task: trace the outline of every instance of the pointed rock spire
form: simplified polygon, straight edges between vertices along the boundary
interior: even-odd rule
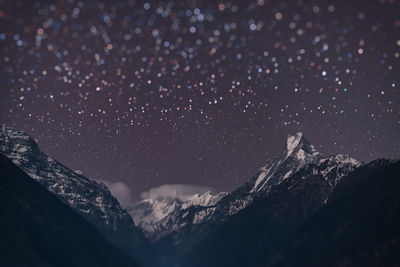
[[[311,143],[306,140],[302,132],[299,132],[292,136],[290,134],[287,139],[286,152],[285,150],[286,156],[287,157],[288,157],[293,154],[297,156],[298,157],[302,158],[307,155],[314,156],[319,155],[319,154]]]
[[[287,139],[287,151],[293,151],[299,144],[304,137],[302,132],[298,132],[298,133],[292,136],[289,135]]]

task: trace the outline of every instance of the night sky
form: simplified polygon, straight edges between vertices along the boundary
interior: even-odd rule
[[[119,181],[128,184],[136,195],[160,184],[192,184],[211,187],[217,191],[233,189],[251,177],[266,159],[282,151],[287,135],[300,131],[324,154],[346,153],[364,162],[380,157],[400,158],[400,0],[293,1],[94,1],[0,1],[0,59],[1,63],[0,106],[0,123],[26,131],[37,140],[42,150],[69,167],[98,180]]]

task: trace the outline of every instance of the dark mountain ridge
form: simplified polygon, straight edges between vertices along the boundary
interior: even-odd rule
[[[345,178],[332,194],[328,203],[308,220],[265,261],[260,266],[399,266],[400,258],[400,161],[377,160],[359,168]]]
[[[27,175],[7,158],[0,154],[0,168],[1,172],[0,183],[0,262],[2,266],[36,266],[105,266],[134,267],[138,265],[111,245],[92,225]]]

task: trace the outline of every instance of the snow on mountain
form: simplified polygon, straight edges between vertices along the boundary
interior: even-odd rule
[[[90,220],[97,219],[96,224],[102,223],[107,227],[115,228],[121,223],[125,224],[133,223],[130,217],[125,210],[121,208],[118,202],[112,195],[106,186],[69,169],[57,161],[41,152],[35,141],[26,133],[2,126],[0,134],[0,152],[10,159],[31,177],[49,190],[74,209]]]
[[[129,212],[135,220],[136,223],[140,225],[143,224],[150,224],[155,223],[160,221],[167,216],[178,210],[182,207],[182,202],[180,199],[172,197],[160,197],[156,199],[145,199],[135,204],[129,211]]]
[[[199,206],[206,207],[215,205],[219,200],[227,194],[226,192],[222,192],[217,194],[213,194],[209,191],[208,191],[203,194],[196,194],[191,197],[185,202],[183,203],[182,208],[182,209],[186,209],[192,206]]]
[[[323,165],[324,163],[329,162],[329,168],[320,171],[325,175],[329,173],[334,167],[339,167],[339,170],[346,167],[355,167],[361,165],[358,161],[346,155],[339,154],[339,155],[325,157],[315,150],[314,146],[305,139],[302,133],[297,133],[296,135],[287,137],[287,145],[282,155],[272,160],[267,160],[266,165],[261,168],[260,169],[258,174],[248,183],[251,187],[250,193],[255,193],[265,191],[271,186],[279,183],[308,164],[314,164],[317,166]],[[332,185],[333,185],[343,176],[339,171],[338,175]]]
[[[302,133],[297,133],[296,135],[287,137],[287,144],[285,149],[283,155],[276,159],[267,161],[266,165],[260,169],[260,172],[250,191],[252,193],[264,190],[270,185],[276,184],[289,177],[293,173],[308,164],[316,161],[321,156],[309,142],[304,138]]]
[[[202,218],[211,214],[214,205],[228,193],[222,192],[218,194],[214,194],[209,191],[202,194],[195,194],[184,201],[176,197],[164,196],[153,199],[145,199],[135,204],[132,208],[128,209],[129,212],[134,219],[136,224],[142,229],[147,237],[153,240],[157,240],[163,236],[184,226],[190,223],[196,224],[202,222]],[[192,208],[201,208],[193,214],[192,220],[187,220],[186,218]]]
[[[220,202],[225,204],[224,208],[228,215],[233,215],[250,204],[255,197],[260,197],[260,195],[267,194],[271,187],[277,185],[306,166],[313,166],[314,174],[320,173],[333,188],[342,177],[360,165],[361,163],[347,155],[342,154],[330,156],[324,156],[317,151],[314,146],[307,141],[302,133],[300,132],[292,136],[288,136],[286,146],[281,155],[267,161],[265,165],[259,171],[251,180],[232,192],[227,201]]]

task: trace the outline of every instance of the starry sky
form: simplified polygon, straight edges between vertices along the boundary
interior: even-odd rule
[[[380,157],[400,159],[400,1],[391,0],[291,1],[260,0],[254,1],[198,1],[194,0],[162,1],[44,1],[0,0],[0,122],[27,132],[37,140],[42,150],[67,166],[95,179],[127,183],[135,194],[163,184],[191,184],[211,187],[217,191],[229,191],[248,180],[267,159],[282,151],[287,135],[302,131],[321,153],[327,154],[346,153],[364,162]]]

